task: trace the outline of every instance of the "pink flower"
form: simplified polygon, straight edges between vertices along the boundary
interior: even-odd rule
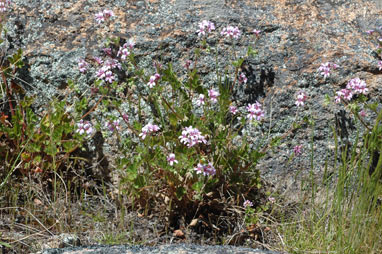
[[[200,174],[204,172],[204,166],[200,163],[199,163],[196,165],[198,166],[193,169],[195,170],[197,174]]]
[[[114,16],[114,12],[110,10],[105,10],[103,11],[103,15],[105,18],[109,18],[113,16]]]
[[[6,12],[10,5],[11,5],[11,1],[9,0],[4,0],[0,1],[0,12]]]
[[[297,156],[299,156],[302,152],[302,145],[296,145],[293,150],[294,151],[294,155]]]
[[[204,166],[204,175],[208,175],[212,176],[216,174],[216,169],[214,167],[212,162],[209,162],[208,164]]]
[[[79,124],[78,122],[77,125],[77,130],[74,132],[81,134],[79,135],[87,134],[85,135],[90,136],[94,131],[94,129],[92,125],[89,121],[80,120]]]
[[[110,83],[114,83],[113,82],[115,79],[115,77],[112,71],[108,70],[109,71],[106,71],[105,75],[104,80]]]
[[[144,140],[147,135],[159,131],[160,128],[156,125],[154,125],[150,123],[147,124],[147,125],[143,127],[141,133],[138,135]]]
[[[103,12],[98,12],[100,13],[96,13],[95,16],[96,22],[99,24],[105,21],[105,16],[104,18]]]
[[[175,155],[174,153],[170,153],[167,157],[167,161],[169,162],[170,166],[174,166],[173,165],[175,162],[177,165],[178,161],[175,159]]]
[[[262,109],[262,105],[258,102],[256,100],[256,103],[247,105],[247,109],[248,113],[247,118],[250,120],[256,119],[257,121],[261,121],[264,116],[264,111]]]
[[[246,84],[247,82],[247,78],[245,74],[243,73],[241,73],[238,79],[239,81],[239,83],[243,84],[242,83]]]
[[[368,92],[368,88],[366,86],[366,82],[361,80],[358,78],[354,78],[349,81],[346,88],[353,91],[355,95],[356,94],[362,94],[366,95]]]
[[[262,32],[260,30],[254,29],[253,32],[256,36],[260,36],[258,35]]]
[[[215,27],[213,23],[209,21],[205,20],[203,20],[203,21],[199,23],[199,29],[197,30],[198,36],[199,37],[206,35],[206,32],[210,33],[213,30],[215,30]]]
[[[378,61],[378,68],[381,72],[382,68],[382,61]]]
[[[129,118],[127,114],[125,112],[124,114],[123,112],[122,117],[125,122],[128,122]]]
[[[110,48],[104,48],[102,49],[104,53],[110,56],[112,53],[112,49]]]
[[[117,118],[117,120],[110,121],[105,124],[105,127],[109,129],[112,133],[113,132],[116,130],[120,130],[120,122]]]
[[[297,99],[295,103],[298,107],[300,106],[304,106],[304,102],[305,102],[307,98],[306,94],[302,91],[300,91],[297,95]]]
[[[245,200],[243,204],[244,209],[245,208],[254,206],[253,205],[253,203],[251,201],[247,200]]]
[[[212,89],[208,90],[208,96],[209,96],[212,103],[216,103],[217,102],[217,98],[220,94],[219,92],[214,90],[215,89]]]
[[[186,145],[190,148],[191,147],[199,143],[203,143],[206,144],[207,142],[205,136],[201,135],[201,132],[196,128],[194,128],[191,126],[184,128],[180,137],[179,135],[180,142]]]
[[[336,92],[337,95],[335,97],[335,102],[338,103],[342,100],[340,99],[346,99],[344,100],[350,101],[352,98],[353,94],[351,90],[347,89],[341,89],[341,90]]]
[[[199,96],[197,100],[196,99],[196,103],[198,106],[205,105],[205,96],[203,94],[199,94]]]
[[[123,60],[127,60],[126,59],[130,54],[130,50],[132,50],[135,45],[135,43],[131,40],[128,41],[128,42],[123,45],[123,46],[119,48],[119,50],[117,54],[117,57],[121,56],[122,61]]]
[[[149,82],[146,84],[151,88],[152,88],[156,85],[158,80],[160,79],[160,76],[157,72],[155,75],[151,76]]]
[[[96,76],[100,79],[104,79],[106,75],[106,72],[109,71],[110,67],[108,66],[103,66],[96,72]]]
[[[186,62],[184,66],[185,69],[189,70],[190,67],[192,62],[191,60],[186,60]]]
[[[230,105],[229,110],[233,115],[237,114],[238,111],[236,107],[235,106],[231,106]]]
[[[369,35],[371,35],[376,31],[372,30],[368,30],[365,32]]]
[[[96,14],[95,15],[96,22],[99,24],[104,22],[105,20],[110,18],[110,17],[114,16],[114,15],[113,11],[109,10],[105,10],[102,12],[100,12]]]
[[[89,65],[84,59],[80,59],[78,63],[79,71],[82,73],[86,72]]]
[[[214,167],[212,162],[210,162],[206,165],[204,165],[200,163],[197,164],[197,167],[194,168],[197,174],[203,174],[205,176],[212,176],[216,174],[216,169]]]
[[[329,77],[332,69],[334,69],[338,68],[338,65],[334,63],[328,62],[322,64],[321,65],[318,70],[324,77],[325,78]]]
[[[100,57],[93,57],[93,61],[94,59],[98,65],[100,65],[104,62],[103,61]]]
[[[241,36],[241,32],[238,27],[228,26],[224,28],[223,29],[221,33],[221,35],[227,37],[237,39]]]
[[[366,113],[363,109],[359,112],[360,116],[365,117],[366,117]]]

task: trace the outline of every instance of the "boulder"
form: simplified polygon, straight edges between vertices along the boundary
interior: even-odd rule
[[[259,166],[264,177],[279,187],[286,188],[294,184],[295,172],[309,172],[313,156],[314,172],[322,176],[327,158],[334,146],[332,129],[335,125],[336,114],[344,107],[336,104],[324,105],[326,96],[334,97],[335,91],[345,86],[350,79],[358,77],[368,84],[370,100],[380,102],[382,97],[382,72],[378,68],[378,57],[375,52],[376,44],[369,39],[366,30],[377,29],[382,25],[381,10],[375,2],[366,0],[253,0],[249,1],[195,0],[162,1],[158,0],[137,1],[123,0],[13,0],[12,9],[7,18],[8,37],[10,42],[7,51],[23,48],[26,65],[19,76],[27,93],[39,95],[37,103],[44,104],[54,95],[58,95],[66,88],[68,78],[80,83],[89,83],[95,79],[94,74],[82,75],[77,68],[78,59],[98,54],[106,34],[134,40],[136,44],[136,54],[141,67],[154,71],[153,62],[158,61],[164,64],[172,62],[176,71],[181,73],[186,60],[194,58],[194,51],[200,41],[196,32],[199,21],[209,20],[215,23],[216,30],[206,41],[213,47],[219,46],[218,67],[214,56],[202,54],[198,64],[204,85],[210,87],[216,83],[215,71],[217,67],[221,69],[232,59],[228,52],[231,42],[220,35],[220,31],[227,25],[237,26],[243,32],[235,46],[238,54],[244,55],[249,45],[258,50],[258,55],[245,61],[242,69],[248,78],[248,83],[234,88],[233,101],[244,110],[247,103],[253,103],[257,100],[264,105],[267,119],[262,127],[264,132],[274,136],[279,136],[288,131],[298,111],[300,117],[306,116],[314,119],[314,129],[306,125],[283,141],[280,147],[268,153]],[[105,9],[111,9],[116,15],[108,27],[95,23],[94,14]],[[340,66],[327,79],[317,71],[321,64],[330,61]],[[303,108],[296,108],[296,93],[303,89],[309,97]],[[349,138],[354,137],[353,122],[347,114],[343,119],[345,128],[349,129]],[[302,155],[287,163],[296,145],[302,145]],[[253,33],[254,29],[262,30],[257,40]],[[254,132],[252,137],[256,138],[259,133]],[[366,120],[374,118],[370,113]]]

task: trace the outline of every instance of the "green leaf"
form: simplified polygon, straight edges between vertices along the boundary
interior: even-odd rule
[[[178,200],[181,201],[183,197],[186,193],[186,189],[183,187],[178,187],[176,190],[175,194]]]

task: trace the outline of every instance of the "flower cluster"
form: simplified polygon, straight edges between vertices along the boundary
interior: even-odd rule
[[[302,145],[296,145],[293,150],[295,156],[297,156],[301,155],[302,151]]]
[[[238,110],[236,106],[231,105],[230,107],[229,105],[229,110],[233,115],[237,114]]]
[[[256,36],[260,36],[259,35],[261,32],[261,30],[254,29],[253,32]]]
[[[205,105],[205,95],[203,94],[199,94],[199,96],[197,100],[196,99],[196,103],[198,106]]]
[[[176,165],[178,162],[175,158],[175,154],[173,153],[171,153],[167,156],[167,160],[171,167],[172,165],[173,167],[174,162]]]
[[[79,71],[82,73],[86,72],[89,65],[84,59],[79,59],[78,64]]]
[[[219,92],[214,90],[215,89],[212,89],[208,90],[208,95],[212,103],[217,103],[217,99],[220,94]]]
[[[158,126],[154,124],[154,125],[150,123],[149,123],[143,127],[141,133],[138,135],[143,138],[141,139],[145,139],[145,137],[149,134],[154,133],[160,130],[159,126]]]
[[[157,82],[160,78],[160,74],[156,73],[155,75],[151,76],[149,82],[146,84],[151,88],[153,88],[157,83]]]
[[[113,11],[109,10],[105,10],[96,14],[95,15],[96,22],[99,24],[104,22],[106,20],[114,16],[114,15]]]
[[[202,165],[204,164],[198,163],[197,166],[193,169],[195,170],[197,174],[203,174],[205,176],[212,176],[216,174],[216,169],[214,167],[212,162],[210,162],[206,165]]]
[[[241,73],[238,79],[239,83],[242,84],[242,83],[246,84],[247,82],[247,78],[245,74],[243,73]]]
[[[111,69],[110,65],[104,65],[98,70],[96,74],[97,78],[102,79],[107,82],[112,83],[115,79],[115,77]]]
[[[335,100],[337,104],[338,103],[343,99],[350,101],[355,94],[362,94],[366,95],[368,93],[368,89],[366,86],[366,82],[361,80],[358,78],[354,78],[349,81],[346,87],[346,89],[340,89],[342,90],[336,92]]]
[[[228,26],[224,28],[223,29],[221,33],[221,35],[227,37],[237,39],[241,36],[241,32],[238,27]]]
[[[78,122],[77,125],[77,130],[74,132],[81,134],[79,135],[87,134],[85,135],[90,136],[94,131],[94,129],[92,125],[89,121],[80,120],[79,124]]]
[[[116,119],[118,120],[108,121],[105,125],[105,126],[108,130],[109,128],[109,131],[114,132],[116,130],[120,130],[120,120]]]
[[[128,40],[130,41],[126,43],[121,47],[120,46],[118,53],[117,52],[117,57],[121,56],[122,61],[123,60],[127,60],[126,59],[130,54],[130,50],[132,50],[134,48],[135,44],[132,40]]]
[[[295,103],[297,107],[301,106],[305,106],[304,105],[305,100],[306,102],[307,96],[303,91],[299,91],[301,92],[298,92],[297,97],[297,99]]]
[[[196,128],[194,128],[191,126],[184,128],[180,137],[179,135],[180,142],[186,145],[190,148],[191,147],[199,143],[203,143],[206,144],[207,142],[205,136],[201,135],[201,132]]]
[[[199,37],[206,35],[206,32],[210,33],[213,30],[215,30],[215,26],[212,22],[205,20],[203,20],[203,21],[199,23],[199,29],[197,31]]]
[[[325,78],[329,77],[332,69],[334,69],[338,68],[338,65],[334,63],[328,62],[322,64],[321,65],[318,69],[318,70],[324,77]]]
[[[247,200],[245,200],[243,204],[244,209],[245,208],[254,206],[253,205],[253,203],[251,201]]]
[[[247,105],[247,109],[248,113],[247,118],[250,120],[256,119],[257,121],[261,121],[264,116],[264,111],[262,109],[262,105],[258,102],[256,100],[256,103]]]
[[[0,0],[0,12],[6,12],[7,10],[11,4],[11,0]]]

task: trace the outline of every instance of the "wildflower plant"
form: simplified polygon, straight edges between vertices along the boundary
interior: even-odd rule
[[[149,201],[158,199],[157,193],[161,193],[161,198],[170,199],[180,211],[186,211],[191,206],[195,209],[209,197],[216,197],[230,193],[258,193],[262,187],[259,171],[256,167],[257,162],[265,153],[265,149],[252,149],[252,144],[244,138],[239,144],[233,140],[240,138],[239,131],[253,120],[260,124],[266,116],[263,105],[257,101],[244,107],[240,111],[230,94],[235,84],[246,84],[247,78],[243,72],[239,73],[243,60],[253,54],[239,57],[233,61],[234,71],[230,73],[220,74],[217,82],[214,86],[206,87],[202,83],[195,65],[191,68],[191,61],[186,62],[187,77],[181,80],[174,71],[171,63],[165,66],[157,62],[153,64],[154,70],[144,70],[139,67],[134,52],[134,43],[130,41],[123,41],[119,38],[109,38],[103,48],[109,48],[113,50],[103,51],[103,55],[92,57],[97,60],[92,63],[97,70],[95,74],[97,81],[92,85],[92,89],[99,92],[93,95],[98,99],[97,112],[115,112],[125,124],[116,123],[112,118],[103,125],[117,135],[120,153],[116,162],[118,169],[124,174],[123,189],[137,200],[142,205],[147,206]],[[201,46],[195,54],[195,64],[201,52],[212,55],[217,50],[209,47],[206,39],[215,29],[215,25],[209,21],[202,21],[198,26],[197,34],[201,41]],[[238,27],[228,26],[221,31],[220,36],[240,40],[241,32]],[[78,65],[81,72],[91,68],[81,60]],[[136,112],[136,116],[126,115],[125,111]],[[243,125],[238,129],[233,128],[234,123]],[[225,86],[228,81],[232,86]],[[132,89],[138,86],[142,89]]]

